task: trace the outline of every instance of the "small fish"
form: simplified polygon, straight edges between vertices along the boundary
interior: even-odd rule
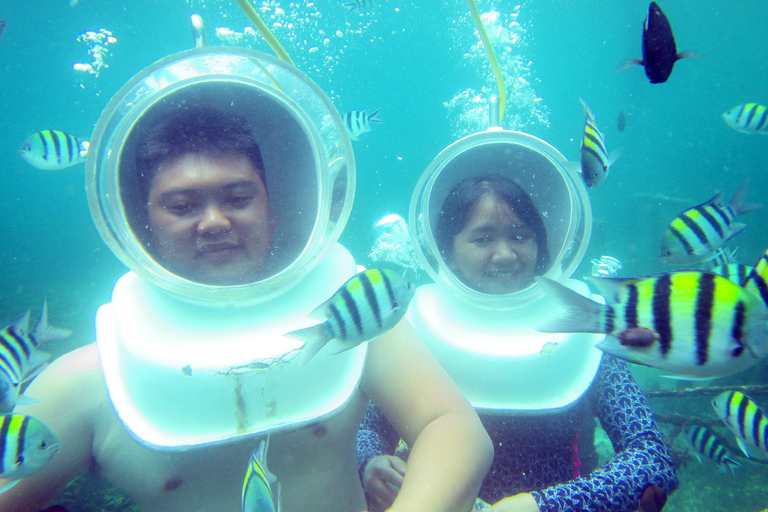
[[[584,100],[580,99],[586,115],[580,151],[581,173],[583,180],[588,187],[595,187],[601,184],[605,179],[608,173],[609,168],[619,156],[620,151],[616,150],[609,155],[607,155],[605,147],[604,137],[595,124],[594,116],[590,108]]]
[[[667,493],[660,487],[650,484],[648,484],[642,492],[640,501],[638,505],[638,512],[660,512],[666,503],[667,499]]]
[[[736,437],[737,444],[749,459],[748,445],[757,449],[768,458],[768,416],[752,399],[738,391],[725,391],[713,399],[712,404],[717,414]]]
[[[3,32],[5,28],[6,24],[4,20],[0,20],[0,37],[2,37]]]
[[[632,59],[618,67],[615,71],[619,71],[635,65],[640,65],[644,66],[646,74],[651,83],[662,83],[667,81],[677,60],[688,57],[698,57],[690,52],[677,53],[675,39],[669,21],[656,2],[651,2],[648,14],[644,23],[642,39],[642,60]]]
[[[692,447],[700,463],[702,462],[700,455],[703,455],[715,462],[723,471],[729,470],[735,475],[737,469],[741,467],[741,464],[735,461],[731,453],[723,444],[720,438],[713,432],[703,426],[693,425],[685,428],[683,431],[685,437]]]
[[[713,267],[710,271],[722,276],[734,283],[741,286],[745,286],[753,269],[751,266],[737,263],[732,263]]]
[[[191,17],[191,29],[193,37],[194,47],[197,48],[203,47],[208,45],[206,32],[203,20],[201,16],[197,14],[193,14]]]
[[[53,130],[45,130],[31,135],[22,145],[18,152],[21,157],[31,165],[39,169],[48,170],[58,170],[81,163],[85,162],[89,146],[89,141],[84,139],[64,132]]]
[[[712,259],[703,262],[702,268],[705,270],[710,270],[714,268],[731,264],[738,263],[736,258],[739,248],[731,249],[721,247],[716,250]]]
[[[14,485],[21,479],[35,473],[44,467],[58,451],[59,445],[57,438],[45,424],[33,417],[19,414],[8,414],[0,416],[0,478],[12,480],[9,484],[2,488],[0,492],[7,490]]]
[[[72,334],[70,330],[53,327],[48,324],[48,315],[47,302],[45,300],[39,320],[31,334],[28,330],[30,312],[28,311],[0,330],[0,412],[11,412],[19,400],[19,391],[22,384],[29,381],[45,368],[50,354],[37,350],[39,345],[48,341],[64,338]],[[21,403],[33,403],[28,399],[24,398]]]
[[[342,3],[343,7],[345,7],[345,16],[349,16],[352,12],[359,11],[361,12],[369,10],[373,7],[373,0],[353,0],[351,1]]]
[[[716,251],[727,241],[745,229],[746,224],[733,222],[736,216],[759,209],[760,205],[744,202],[749,179],[746,179],[727,206],[722,204],[722,193],[718,192],[713,198],[706,202],[684,211],[672,221],[662,236],[660,256],[662,262],[675,264],[688,265],[710,259],[716,255]]]
[[[371,122],[383,122],[375,117],[381,109],[377,109],[369,115],[366,111],[352,110],[343,115],[343,120],[351,139],[354,140],[358,140],[359,135],[371,131]]]
[[[736,130],[745,133],[749,133],[768,134],[768,110],[765,106],[754,103],[739,105],[732,108],[723,114],[722,117],[727,125]]]
[[[266,440],[262,440],[257,448],[251,455],[243,485],[242,494],[242,512],[276,512],[280,511],[279,498],[279,485],[277,491],[278,497],[272,490],[272,486],[277,484],[277,478],[267,469],[267,454],[269,443],[269,436]]]
[[[386,269],[371,269],[356,274],[340,287],[338,291],[324,303],[311,312],[310,316],[324,320],[321,324],[291,332],[286,335],[305,340],[301,358],[304,363],[308,361],[324,346],[331,340],[336,340],[334,353],[338,353],[355,347],[363,342],[372,340],[380,336],[396,325],[404,315],[415,290],[413,285],[396,272]]]
[[[550,279],[539,277],[539,282],[565,308],[565,314],[537,328],[543,332],[583,332],[604,333],[609,335],[595,346],[601,350],[628,361],[667,370],[685,379],[705,379],[733,374],[752,366],[768,355],[768,301],[746,287],[742,287],[715,273],[700,271],[678,271],[642,278],[628,279],[588,277],[598,286],[607,304],[595,302]],[[765,280],[768,269],[768,264],[753,274],[755,279]]]
[[[618,115],[617,126],[617,128],[619,132],[623,132],[625,130],[626,126],[626,117],[623,111],[624,110],[621,110]]]

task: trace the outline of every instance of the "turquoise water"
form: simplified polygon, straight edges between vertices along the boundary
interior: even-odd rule
[[[507,127],[523,129],[550,142],[569,159],[577,160],[584,115],[578,97],[590,103],[609,148],[625,147],[604,185],[590,192],[594,222],[591,244],[577,277],[589,274],[589,259],[610,254],[624,263],[621,275],[630,276],[669,270],[658,262],[659,239],[668,222],[683,209],[704,201],[721,189],[727,201],[745,178],[751,177],[749,200],[759,202],[768,196],[768,137],[738,133],[725,125],[719,115],[733,106],[747,102],[768,103],[765,54],[768,7],[756,2],[723,3],[710,0],[679,0],[660,4],[673,26],[679,50],[690,50],[704,57],[678,61],[668,83],[651,86],[639,66],[615,74],[611,71],[628,58],[640,58],[640,37],[647,1],[606,2],[530,0],[521,2],[478,2],[481,12],[497,11],[504,22],[496,35],[509,43],[496,49],[517,73],[506,77],[521,84],[510,96]],[[130,77],[156,60],[192,46],[188,17],[196,12],[205,18],[210,45],[228,43],[214,35],[217,26],[241,33],[250,23],[232,1],[83,0],[73,8],[67,0],[33,0],[0,4],[0,17],[7,25],[0,44],[0,184],[6,192],[0,206],[3,224],[0,252],[0,321],[7,321],[29,308],[36,312],[44,297],[48,297],[52,324],[71,328],[75,335],[48,348],[55,356],[92,341],[95,308],[108,301],[114,280],[126,271],[100,239],[87,210],[83,165],[52,172],[33,169],[15,153],[30,133],[53,128],[88,137],[109,99]],[[456,111],[445,106],[468,89],[478,91],[493,84],[484,60],[478,57],[476,36],[464,2],[378,0],[371,9],[345,17],[341,1],[260,2],[277,35],[298,66],[332,98],[339,111],[380,108],[383,122],[354,142],[358,188],[353,215],[341,240],[365,265],[373,239],[369,229],[387,212],[406,216],[412,190],[432,158],[469,127]],[[700,467],[695,460],[680,470],[681,489],[670,498],[668,510],[760,510],[768,505],[765,466],[746,462],[736,479],[720,473],[710,463]],[[740,246],[740,261],[751,264],[768,246],[768,206],[741,219],[749,227],[730,244]],[[72,63],[93,63],[88,43],[77,40],[83,33],[108,29],[117,41],[108,45],[98,77],[72,68]],[[683,404],[675,399],[653,399],[654,408],[661,412],[685,408],[690,414],[713,416],[707,401]],[[766,374],[757,369],[722,382],[764,383]],[[640,371],[641,383],[648,389],[670,385]],[[270,52],[263,42],[245,37],[239,44]],[[615,120],[622,109],[627,117],[627,130],[618,133]],[[519,26],[508,25],[514,12]]]

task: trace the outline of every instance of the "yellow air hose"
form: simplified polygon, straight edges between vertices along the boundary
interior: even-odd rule
[[[484,26],[476,5],[475,0],[467,0],[468,5],[475,24],[477,28],[487,55],[495,76],[499,90],[499,123],[503,119],[505,110],[506,100],[506,90],[503,75],[497,60],[490,40]]]
[[[251,21],[256,29],[260,32],[268,44],[279,58],[293,64],[293,61],[278,41],[250,3],[249,0],[236,0],[246,15]]]

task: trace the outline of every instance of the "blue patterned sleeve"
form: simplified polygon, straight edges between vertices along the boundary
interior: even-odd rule
[[[624,362],[606,354],[603,359],[597,378],[590,392],[599,420],[612,441],[616,454],[611,460],[588,475],[565,483],[532,493],[540,509],[547,512],[581,511],[586,512],[629,512],[637,510],[641,495],[647,485],[651,484],[663,488],[668,494],[677,488],[678,482],[672,460],[654,420],[646,400]]]
[[[372,458],[381,455],[393,455],[396,449],[400,439],[399,435],[380,410],[370,401],[365,417],[357,433],[356,448],[358,471],[362,483],[363,480],[363,472],[366,465]]]

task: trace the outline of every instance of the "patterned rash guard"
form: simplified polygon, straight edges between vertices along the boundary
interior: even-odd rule
[[[643,491],[649,483],[662,488],[670,494],[678,484],[672,461],[645,398],[623,361],[604,354],[596,378],[588,392],[573,406],[564,411],[536,416],[506,416],[481,414],[480,417],[494,444],[495,454],[493,463],[482,485],[479,497],[492,504],[505,497],[524,492],[531,492],[541,511],[627,512],[636,511]],[[616,455],[604,465],[585,476],[579,476],[578,427],[590,411],[596,415],[613,443]],[[393,454],[399,440],[398,435],[376,407],[371,404],[357,437],[358,467],[362,481],[363,470],[368,461],[377,455]]]

